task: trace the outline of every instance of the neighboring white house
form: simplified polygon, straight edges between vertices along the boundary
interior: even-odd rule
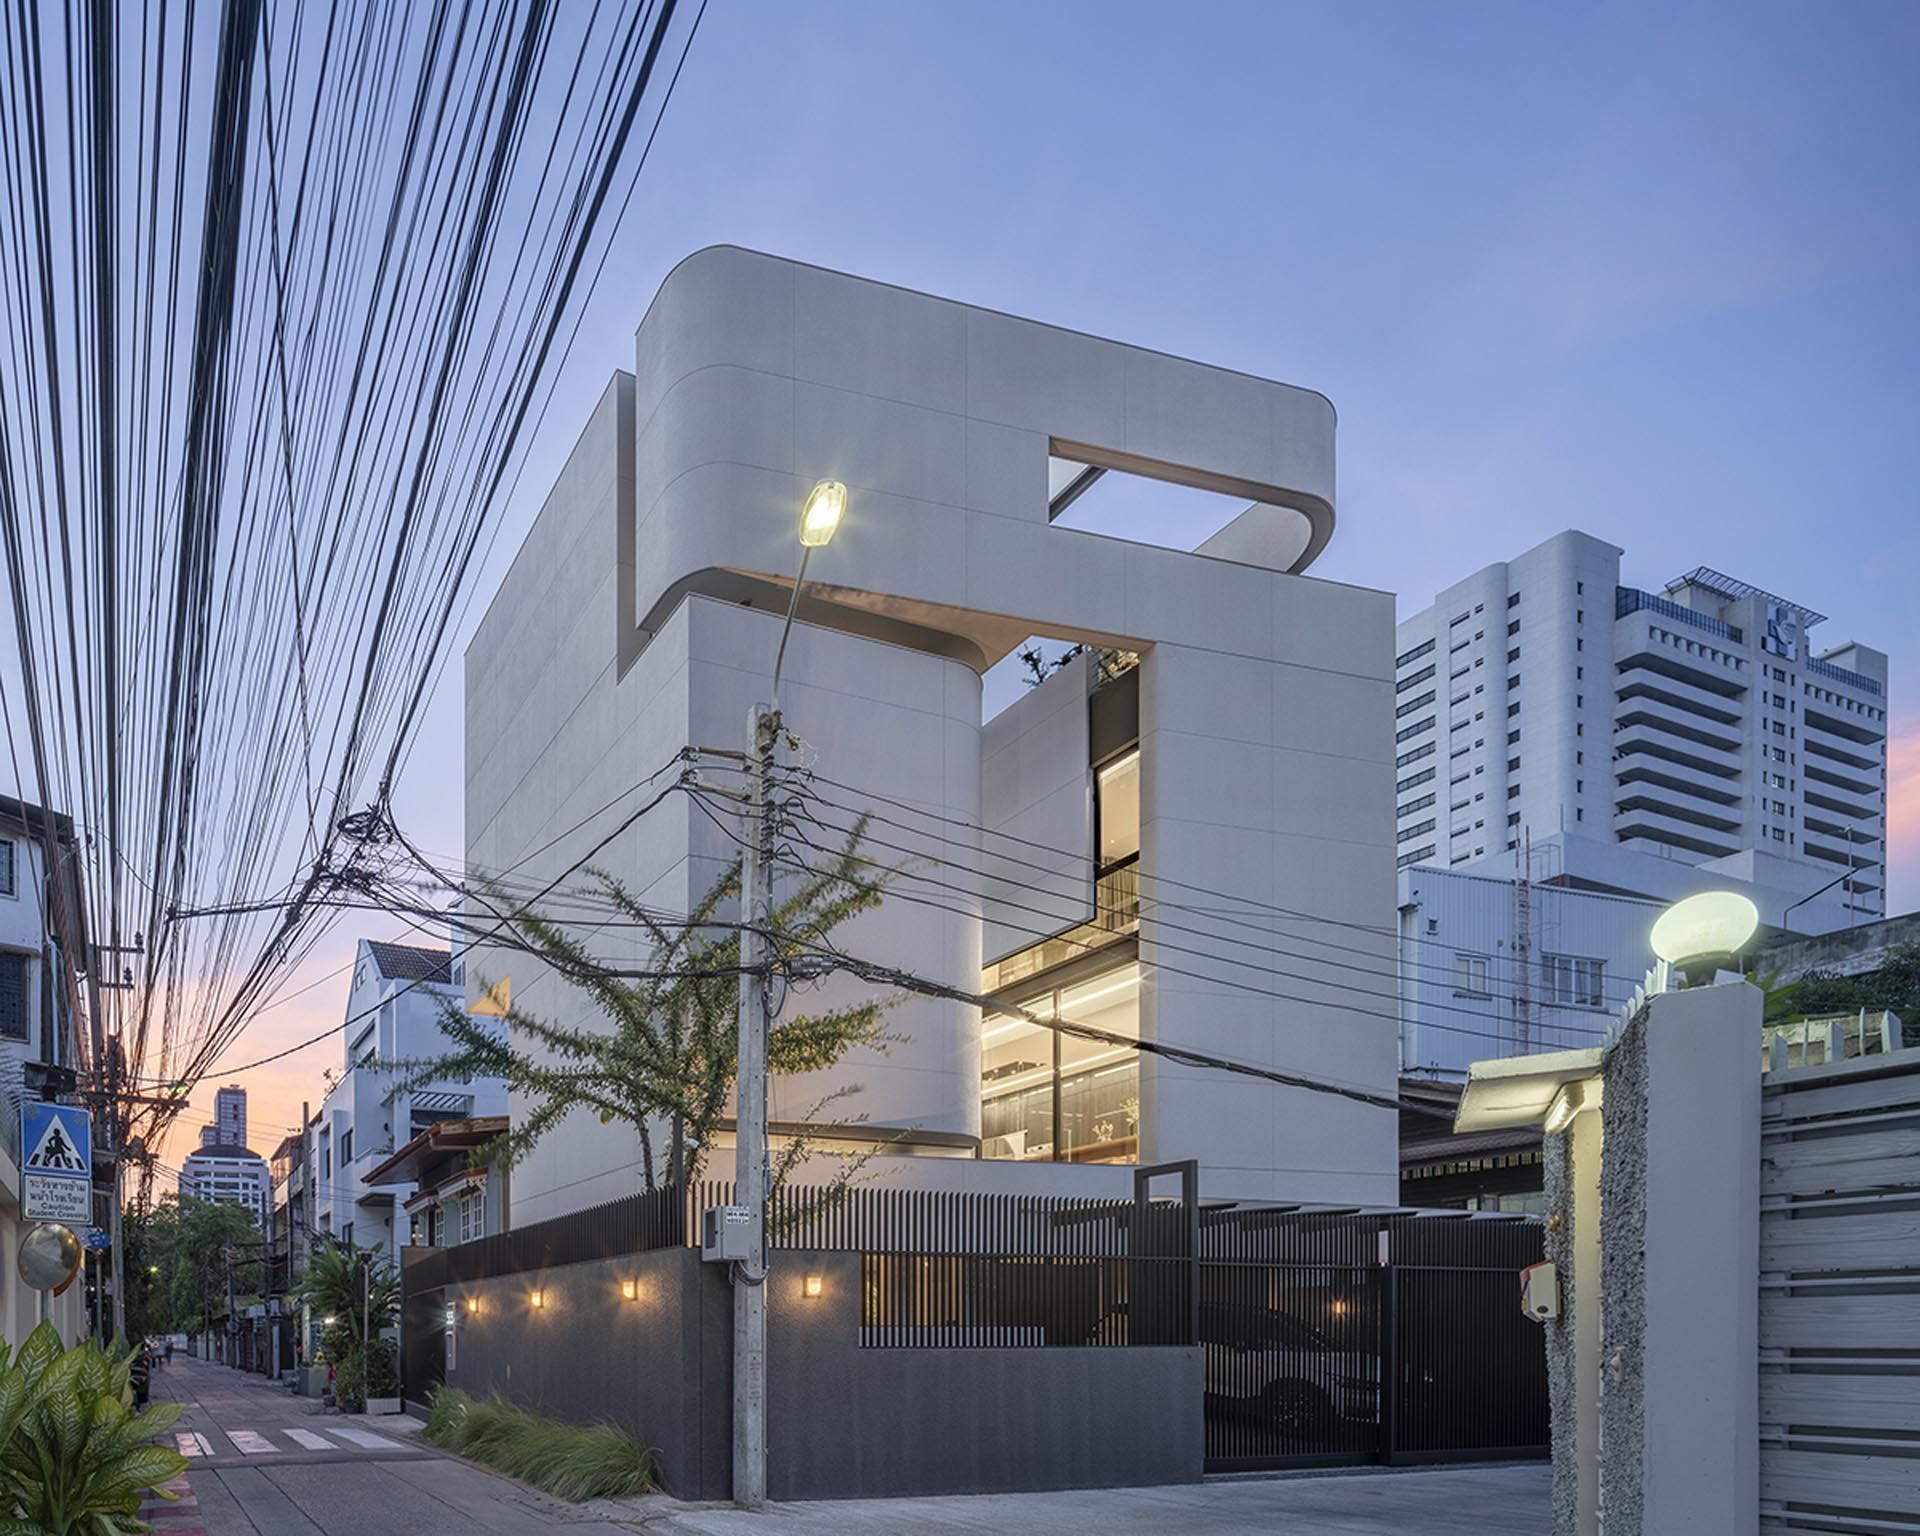
[[[266,1234],[270,1209],[271,1174],[266,1160],[245,1147],[217,1141],[203,1144],[184,1159],[179,1179],[180,1195],[208,1202],[239,1205],[248,1211]]]
[[[1599,1045],[1653,959],[1649,940],[1654,919],[1672,902],[1706,890],[1728,890],[1750,897],[1769,929],[1829,932],[1839,891],[1806,902],[1806,868],[1755,849],[1697,865],[1649,853],[1635,846],[1558,831],[1516,850],[1446,868],[1424,863],[1399,870],[1401,1057],[1406,1072],[1460,1079],[1473,1060]],[[1531,878],[1521,878],[1530,857]]]
[[[1825,620],[1812,609],[1701,566],[1655,593],[1622,584],[1619,548],[1571,530],[1454,584],[1398,624],[1395,717],[1398,863],[1509,872],[1513,854],[1559,833],[1706,870],[1775,893],[1797,931],[1817,933],[1884,916],[1886,880],[1887,657],[1862,645],[1815,646],[1810,633]],[[1599,868],[1581,877],[1614,890],[1644,891],[1645,876],[1615,879]],[[1567,865],[1595,863],[1590,851]]]
[[[738,853],[731,801],[671,797],[620,831],[688,745],[739,752],[751,704],[765,699],[798,562],[797,514],[817,480],[841,481],[850,495],[838,537],[813,555],[785,662],[780,703],[819,795],[808,836],[829,847],[863,810],[916,867],[886,903],[833,935],[851,953],[966,992],[985,991],[1109,1031],[1389,1097],[1395,1081],[1390,595],[1302,575],[1333,534],[1334,408],[1307,390],[748,251],[721,247],[691,255],[666,278],[637,332],[635,372],[612,378],[466,653],[468,866],[537,887],[591,861],[662,913],[685,912]],[[913,1177],[1126,1190],[1130,1164],[1198,1159],[1209,1197],[1392,1203],[1397,1197],[1396,1124],[1391,1108],[982,1017],[968,1004],[919,995],[890,1015],[897,1043],[773,1090],[773,1122],[804,1122],[834,1092],[859,1088],[824,1114],[904,1131]],[[516,1224],[592,1205],[637,1188],[643,1155],[630,1131],[574,1114],[514,1169]],[[982,720],[982,673],[1036,635],[1097,647],[1110,666],[1083,657],[991,721]],[[518,953],[475,950],[468,972],[567,1022],[587,1023],[592,1005]],[[1133,486],[1162,514],[1151,545],[1079,527],[1107,491]],[[1185,522],[1194,491],[1232,498],[1224,527]],[[797,991],[789,1007],[868,991],[839,976]],[[637,937],[608,929],[589,939],[602,954],[642,955]],[[735,783],[725,756],[699,763],[709,782]]]
[[[80,865],[71,819],[9,797],[0,797],[0,1336],[16,1347],[38,1322],[39,1295],[21,1282],[13,1259],[25,1230],[19,1210],[21,1104],[27,1093],[23,1074],[29,1061],[84,1072],[86,1062],[78,974],[85,968],[62,950],[61,932],[81,933]],[[51,1315],[65,1338],[77,1339],[86,1329],[84,1287],[76,1284],[51,1301]],[[49,842],[56,853],[55,879],[47,879],[45,852]]]
[[[369,1185],[365,1176],[430,1124],[505,1113],[506,1089],[497,1081],[437,1084],[406,1090],[407,1066],[445,1054],[451,1047],[441,1022],[445,1006],[465,1006],[457,959],[448,951],[362,939],[347,1000],[342,1066],[308,1133],[307,1159],[313,1182],[312,1222],[317,1233],[384,1251],[396,1264],[411,1227],[403,1209],[412,1192],[409,1185]]]

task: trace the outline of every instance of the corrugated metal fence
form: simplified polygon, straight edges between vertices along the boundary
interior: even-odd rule
[[[1760,1401],[1762,1529],[1773,1531],[1920,1531],[1920,1050],[1769,1073],[1763,1093],[1761,1193]]]

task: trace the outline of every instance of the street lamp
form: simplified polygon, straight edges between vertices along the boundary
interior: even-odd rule
[[[824,480],[817,483],[807,497],[801,513],[798,536],[803,552],[778,647],[771,685],[771,707],[777,713],[781,672],[786,648],[812,552],[829,544],[844,514],[847,501],[847,487],[841,482]]]
[[[767,1277],[766,1208],[768,1177],[767,1122],[767,1045],[772,1012],[771,965],[772,877],[774,822],[769,780],[780,725],[779,685],[784,656],[811,554],[831,540],[846,510],[847,488],[840,481],[821,481],[814,486],[801,510],[797,536],[803,551],[773,667],[769,703],[750,708],[747,797],[751,831],[742,862],[741,970],[738,1011],[735,1202],[748,1213],[748,1256],[730,1268],[734,1286],[733,1491],[736,1504],[759,1509],[766,1500],[766,1337],[764,1285]]]

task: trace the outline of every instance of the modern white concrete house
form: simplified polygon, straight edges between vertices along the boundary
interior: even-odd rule
[[[1398,864],[1510,869],[1512,854],[1560,833],[1687,865],[1777,893],[1798,931],[1818,933],[1885,915],[1887,657],[1861,644],[1815,645],[1821,613],[1702,566],[1652,592],[1622,584],[1620,548],[1572,530],[1456,583],[1398,624],[1395,688]],[[1594,888],[1650,894],[1644,863],[1586,869],[1596,856],[1587,848],[1556,872]]]
[[[346,1005],[347,1026],[340,1069],[308,1133],[307,1160],[313,1182],[312,1221],[316,1233],[384,1252],[397,1265],[400,1249],[411,1240],[411,1222],[403,1210],[413,1191],[410,1184],[370,1184],[366,1176],[422,1130],[439,1121],[505,1113],[507,1092],[499,1081],[430,1083],[408,1089],[408,1065],[441,1057],[452,1048],[441,1023],[445,1005],[465,1006],[457,961],[450,951],[361,939]]]
[[[79,989],[82,970],[61,948],[61,932],[79,932],[84,913],[74,828],[70,818],[9,797],[0,797],[0,1253],[15,1255],[28,1226],[19,1215],[21,1103],[28,1093],[24,1078],[28,1062],[85,1072],[86,1060]],[[39,1322],[39,1294],[25,1285],[10,1257],[0,1265],[0,1337],[16,1348]],[[74,1285],[50,1303],[50,1314],[65,1339],[75,1340],[86,1332],[84,1286]],[[45,851],[54,849],[55,863],[50,880]]]
[[[785,661],[780,703],[809,780],[803,861],[869,811],[875,857],[919,861],[884,904],[833,935],[861,959],[1110,1030],[1385,1096],[1395,1079],[1391,596],[1305,575],[1334,530],[1334,410],[1315,392],[736,248],[691,255],[667,277],[638,329],[634,373],[612,377],[467,651],[466,815],[468,865],[536,888],[587,861],[662,913],[685,912],[737,853],[737,804],[710,793],[673,793],[632,820],[679,772],[685,747],[741,751],[750,705],[765,699],[798,564],[797,515],[816,481],[842,481],[849,505],[833,544],[815,551]],[[1061,1037],[958,1002],[917,996],[890,1017],[899,1041],[806,1081],[775,1080],[771,1119],[802,1122],[837,1088],[860,1089],[826,1113],[903,1131],[921,1176],[1023,1179],[1025,1188],[1123,1186],[1129,1165],[1197,1158],[1208,1197],[1392,1203],[1397,1195],[1394,1113],[1354,1100]],[[513,1171],[517,1226],[631,1193],[641,1180],[633,1137],[578,1113]],[[1061,512],[1105,476],[1236,497],[1232,521],[1165,548],[1065,525]],[[1095,648],[1000,715],[983,722],[981,674],[1034,634]],[[508,981],[515,1006],[580,1023],[593,1017],[584,999],[521,955],[469,950],[467,992]],[[593,930],[596,953],[636,961],[647,949],[630,931]],[[737,786],[737,759],[698,756],[703,783]],[[818,983],[806,1000],[864,991],[844,975]]]

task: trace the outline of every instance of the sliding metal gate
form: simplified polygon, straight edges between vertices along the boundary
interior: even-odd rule
[[[1210,1471],[1370,1462],[1403,1463],[1545,1456],[1549,1439],[1543,1335],[1518,1309],[1518,1271],[1541,1256],[1542,1236],[1538,1222],[1435,1214],[1388,1216],[1278,1209],[1202,1212],[1200,1334],[1206,1362],[1206,1457]]]

